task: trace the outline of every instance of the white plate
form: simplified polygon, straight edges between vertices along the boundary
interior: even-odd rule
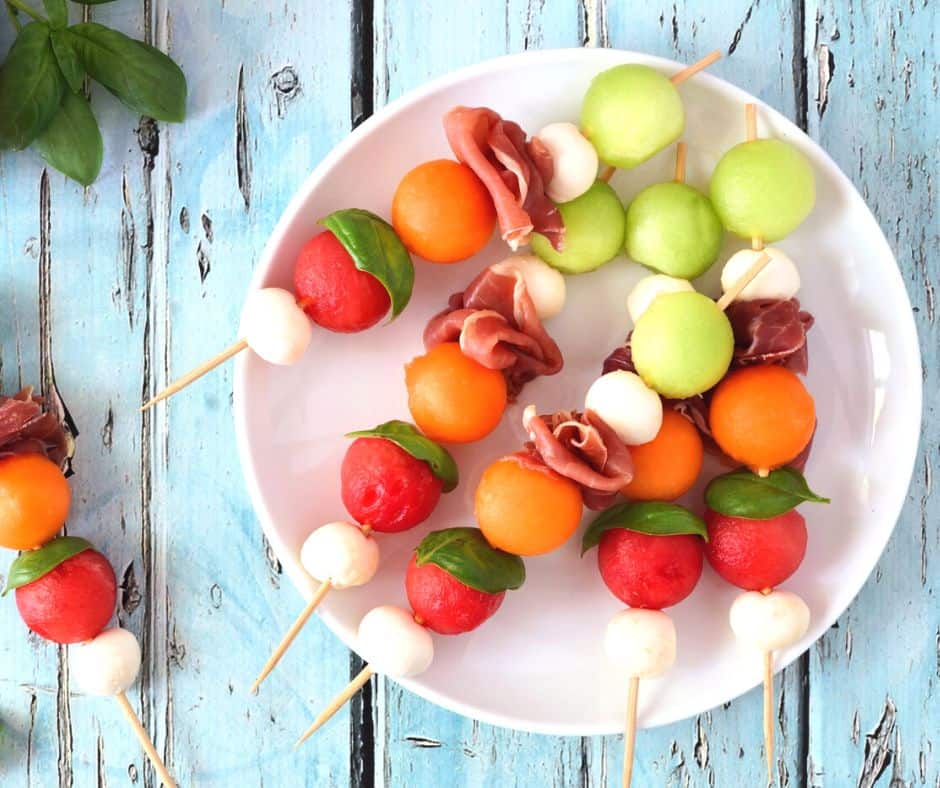
[[[911,308],[894,259],[877,223],[850,182],[819,147],[776,111],[760,105],[759,133],[788,139],[811,160],[817,177],[817,205],[809,220],[780,244],[799,265],[803,279],[802,302],[818,319],[811,333],[808,385],[816,400],[819,428],[807,474],[814,488],[834,499],[830,506],[803,506],[810,534],[806,561],[785,585],[807,600],[814,616],[811,629],[799,644],[777,656],[778,669],[791,662],[830,626],[866,581],[888,539],[905,498],[915,456],[921,408],[920,359]],[[318,330],[306,356],[292,368],[269,366],[249,352],[239,358],[235,388],[235,419],[246,482],[262,526],[292,581],[307,595],[311,584],[297,561],[301,542],[319,523],[347,516],[339,497],[339,465],[348,442],[342,433],[393,418],[408,418],[402,364],[420,352],[423,324],[484,265],[506,256],[506,247],[495,240],[472,261],[447,267],[416,260],[416,290],[406,313],[393,324],[348,337]],[[498,725],[553,734],[606,734],[621,730],[626,681],[604,658],[601,643],[606,622],[621,606],[600,581],[594,551],[581,560],[576,537],[554,554],[526,560],[528,579],[522,590],[508,593],[500,611],[476,632],[454,637],[435,636],[436,656],[430,671],[402,684],[418,694],[453,711]],[[673,74],[681,64],[632,52],[582,49],[527,53],[493,60],[441,78],[389,105],[349,136],[318,166],[292,200],[269,240],[251,286],[290,285],[296,253],[319,229],[317,219],[338,208],[362,207],[387,217],[394,188],[406,170],[431,158],[451,156],[440,124],[443,113],[455,104],[490,106],[533,133],[548,121],[577,120],[584,90],[595,73],[619,63],[636,61]],[[579,406],[605,355],[622,340],[631,326],[623,304],[640,267],[621,258],[590,274],[570,278],[566,311],[547,325],[566,357],[563,373],[531,383],[495,433],[477,444],[454,449],[462,485],[444,498],[429,523],[400,535],[379,535],[383,566],[366,587],[331,594],[320,610],[328,626],[351,647],[360,617],[375,604],[406,604],[402,574],[412,549],[428,530],[473,523],[471,498],[481,471],[492,460],[522,445],[521,407],[533,401],[541,411]],[[676,621],[679,639],[678,662],[665,679],[646,682],[641,693],[640,724],[648,727],[689,717],[741,694],[760,681],[760,659],[737,648],[727,623],[727,610],[737,592],[707,568],[693,596],[669,611]],[[719,156],[744,136],[743,104],[754,97],[705,73],[680,87],[685,104],[689,181],[703,188]],[[673,148],[633,171],[618,173],[613,182],[626,203],[644,185],[672,177]],[[730,240],[721,260],[742,244]],[[714,285],[718,264],[702,286]]]

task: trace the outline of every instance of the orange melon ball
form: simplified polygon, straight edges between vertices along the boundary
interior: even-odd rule
[[[710,403],[709,422],[714,439],[726,454],[757,472],[771,470],[790,462],[805,448],[812,436],[816,420],[814,400],[797,375],[784,367],[775,365],[760,365],[740,369],[730,374],[716,387]]]
[[[442,159],[427,162],[416,167],[407,173],[397,187],[392,204],[392,223],[396,232],[406,247],[416,255],[435,263],[453,263],[469,258],[485,246],[492,235],[496,218],[493,202],[483,183],[468,166],[451,160]]]
[[[546,468],[532,466],[518,457],[508,456],[493,462],[484,472],[475,493],[475,513],[478,524],[488,542],[494,547],[522,556],[540,555],[556,549],[569,539],[577,529],[582,515],[582,499],[580,489],[575,483]]]
[[[408,363],[405,368],[405,375],[409,409],[416,424],[428,438],[448,443],[466,443],[480,439],[489,433],[498,425],[507,404],[507,392],[505,379],[501,371],[486,368],[464,354],[457,343],[442,343]]]
[[[15,550],[26,550],[38,548],[53,537],[66,522],[70,506],[70,488],[60,468],[53,462],[40,454],[13,455],[0,461],[0,546]]]
[[[642,501],[672,501],[684,494],[694,485],[701,471],[703,462],[703,444],[697,428],[687,419],[674,410],[667,408],[663,412],[663,420],[659,431],[653,440],[630,448],[634,464],[634,476],[632,481],[622,489],[622,493],[631,500]]]

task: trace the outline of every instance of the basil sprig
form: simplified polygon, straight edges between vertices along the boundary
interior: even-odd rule
[[[525,567],[519,556],[491,547],[477,527],[457,527],[429,533],[416,548],[416,564],[420,566],[429,563],[436,565],[464,584],[478,591],[493,594],[521,587],[525,580]]]
[[[370,274],[379,280],[388,292],[391,303],[391,319],[397,317],[407,305],[411,297],[414,283],[414,267],[410,255],[390,224],[368,211],[361,209],[343,209],[330,214],[319,221],[332,232],[350,255],[358,269]]]
[[[27,0],[5,0],[18,33],[0,69],[0,149],[21,150],[33,144],[49,164],[85,186],[93,182],[101,170],[102,137],[87,98],[82,94],[86,75],[101,83],[134,112],[164,121],[179,122],[185,117],[187,90],[185,77],[177,64],[158,49],[105,26],[90,22],[68,26],[68,6],[64,0],[41,0],[46,17]],[[21,26],[20,12],[34,20]],[[93,5],[107,0],[84,0],[83,5]]]
[[[604,533],[615,528],[627,529],[651,535],[665,536],[690,534],[699,536],[708,541],[707,527],[702,519],[683,507],[676,504],[660,502],[629,502],[613,506],[605,510],[593,520],[582,537],[582,555],[590,549],[598,545]]]
[[[11,565],[3,595],[10,591],[37,581],[67,560],[84,551],[92,548],[91,543],[79,537],[64,536],[52,540],[39,549],[27,551],[20,554]]]
[[[763,477],[743,469],[716,477],[706,486],[705,497],[706,505],[715,512],[725,515],[753,519],[767,519],[786,513],[803,502],[830,503],[829,499],[818,495],[810,489],[803,475],[794,469],[786,467],[772,471],[768,476]]]
[[[345,437],[357,438],[362,437],[382,438],[391,441],[415,458],[428,464],[435,475],[443,481],[443,492],[449,492],[457,487],[459,479],[458,468],[455,461],[446,449],[420,433],[412,424],[397,419],[379,425],[372,429],[350,432]]]

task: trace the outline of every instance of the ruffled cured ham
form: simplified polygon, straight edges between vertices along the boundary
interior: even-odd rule
[[[580,486],[584,503],[588,508],[600,510],[610,506],[620,490],[633,479],[633,462],[628,448],[612,429],[592,412],[561,411],[545,416],[537,414],[535,407],[530,405],[524,410],[523,425],[530,439],[527,457],[532,461],[537,461]]]
[[[0,395],[0,459],[10,456],[33,453],[42,454],[61,467],[72,454],[73,440],[54,413],[43,410],[43,397],[34,394],[30,386],[10,397]]]
[[[458,341],[464,354],[487,368],[502,370],[506,378],[510,398],[514,399],[526,383],[541,375],[557,374],[562,368],[563,360],[560,349],[543,327],[531,298],[527,292],[522,274],[512,266],[498,263],[483,270],[465,290],[451,296],[448,307],[429,321],[424,333],[425,348],[431,348],[441,343]]]
[[[482,107],[473,108],[458,106],[445,113],[443,123],[448,142],[458,160],[471,168],[487,188],[494,202],[502,237],[514,251],[527,242],[532,231],[544,235],[559,252],[563,246],[565,228],[560,214],[546,193],[547,184],[551,181],[553,170],[552,159],[547,147],[535,137],[527,142],[525,133],[517,123],[504,120],[493,110]]]
[[[782,364],[798,374],[805,374],[808,369],[807,333],[814,323],[814,318],[809,312],[800,309],[800,302],[796,298],[786,300],[768,299],[734,302],[727,308],[727,314],[732,326],[735,339],[734,366],[768,363]]]

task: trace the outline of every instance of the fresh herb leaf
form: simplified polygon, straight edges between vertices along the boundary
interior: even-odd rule
[[[59,29],[65,27],[68,23],[68,9],[65,0],[43,0],[43,5],[49,20],[50,26],[54,29]]]
[[[70,88],[73,92],[82,92],[85,71],[75,51],[70,44],[63,30],[52,30],[50,37],[51,45],[60,69]]]
[[[428,464],[435,476],[443,480],[443,492],[449,492],[457,487],[459,479],[457,465],[446,449],[420,433],[412,424],[398,420],[392,420],[369,430],[365,430],[348,433],[345,437],[372,437],[390,440],[412,456]]]
[[[418,566],[430,563],[436,565],[464,584],[481,592],[493,594],[521,587],[525,580],[525,569],[522,560],[517,556],[491,547],[478,528],[458,527],[429,533],[417,547],[415,560]]]
[[[585,532],[582,541],[582,555],[588,550],[598,545],[604,533],[615,528],[621,528],[651,535],[665,536],[686,534],[697,535],[708,541],[707,527],[702,519],[683,507],[676,504],[657,502],[620,503],[605,510],[593,520]]]
[[[187,91],[185,76],[177,64],[161,51],[142,42],[136,41],[119,32],[95,23],[83,23],[68,27],[64,33],[90,76],[107,88],[132,110],[159,120],[178,122],[184,120]]]
[[[88,101],[83,96],[69,91],[66,94],[59,112],[33,144],[45,161],[58,170],[86,187],[94,182],[101,168],[103,153],[102,138],[95,118]]]
[[[39,549],[23,552],[15,559],[10,567],[6,586],[3,592],[4,596],[10,591],[29,584],[41,578],[67,560],[84,551],[93,548],[87,540],[72,536],[63,536],[52,540]]]
[[[829,503],[829,499],[818,495],[811,490],[802,474],[792,468],[786,467],[772,471],[767,477],[761,477],[747,470],[741,470],[715,477],[708,485],[705,492],[706,505],[714,511],[724,515],[755,519],[767,519],[787,512],[804,502]]]
[[[48,26],[43,23],[33,22],[23,27],[14,42],[5,61],[0,68],[0,149],[9,148],[18,150],[27,147],[49,123],[58,111],[66,85],[55,58],[50,41]]]

